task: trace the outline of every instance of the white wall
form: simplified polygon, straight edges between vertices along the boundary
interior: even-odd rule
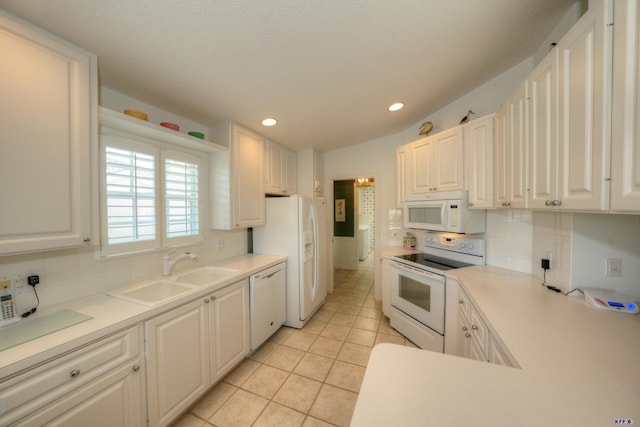
[[[634,215],[583,214],[573,214],[573,235],[571,277],[571,288],[589,287],[611,289],[640,301],[640,216]],[[605,258],[619,258],[621,262],[621,277],[606,277],[605,272]]]

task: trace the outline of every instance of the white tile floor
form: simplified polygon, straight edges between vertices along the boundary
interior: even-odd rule
[[[416,346],[390,327],[388,319],[381,314],[381,303],[373,298],[373,255],[361,262],[358,271],[335,270],[334,293],[328,296],[325,304],[301,330],[283,327],[260,348],[215,386],[173,425],[179,427],[302,426],[306,427],[335,426],[348,426],[350,422],[371,349],[376,343],[387,342]]]

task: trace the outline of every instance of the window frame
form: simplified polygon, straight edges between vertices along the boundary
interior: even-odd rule
[[[99,144],[99,188],[100,194],[99,201],[101,242],[99,251],[101,257],[110,257],[134,253],[144,253],[158,251],[176,247],[203,243],[205,234],[207,213],[207,189],[208,169],[207,154],[196,150],[184,149],[144,138],[134,138],[120,134],[101,134]],[[152,240],[146,240],[113,244],[109,244],[107,220],[106,159],[106,147],[110,147],[152,155],[154,159],[155,195],[155,216],[156,238]],[[166,187],[165,162],[166,158],[190,162],[197,161],[198,169],[198,234],[189,236],[167,237],[167,226],[165,208],[166,199],[165,195]]]

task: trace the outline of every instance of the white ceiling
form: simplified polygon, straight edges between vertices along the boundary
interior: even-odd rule
[[[400,132],[533,54],[575,0],[154,0],[0,0],[3,8],[99,55],[100,84],[205,125],[230,118],[296,150],[314,146],[322,152]],[[260,119],[269,116],[278,117],[279,123],[275,128],[261,128]],[[385,109],[394,101],[405,101],[406,108],[392,114]]]

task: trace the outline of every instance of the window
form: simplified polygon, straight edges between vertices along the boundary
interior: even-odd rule
[[[150,145],[112,136],[101,135],[102,169],[102,198],[102,254],[106,256],[154,249],[198,242],[201,238],[201,178],[200,158],[195,155],[167,150]]]

